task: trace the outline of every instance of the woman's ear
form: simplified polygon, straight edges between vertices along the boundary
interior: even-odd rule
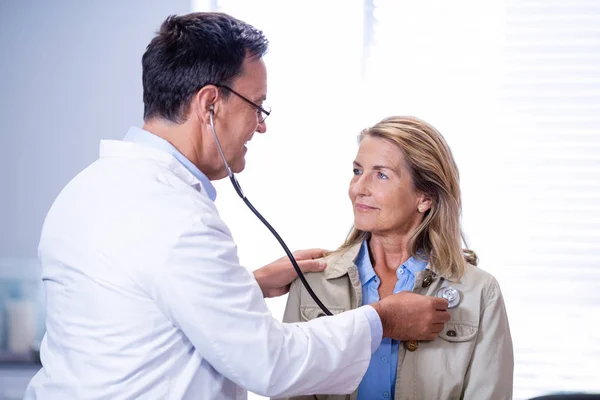
[[[417,206],[417,210],[419,213],[423,213],[430,209],[432,205],[432,201],[431,197],[425,194],[422,194],[419,198],[419,200]]]

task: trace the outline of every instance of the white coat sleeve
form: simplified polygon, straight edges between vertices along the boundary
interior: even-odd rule
[[[252,274],[239,264],[236,247],[229,231],[214,209],[205,204],[205,209],[190,220],[185,231],[174,242],[170,255],[154,278],[152,294],[160,308],[186,336],[197,350],[218,372],[245,389],[267,397],[283,397],[304,394],[322,393],[341,394],[353,392],[358,386],[369,364],[371,352],[371,329],[364,309],[357,309],[334,316],[321,318],[305,323],[283,324],[274,319],[264,301],[261,290]]]

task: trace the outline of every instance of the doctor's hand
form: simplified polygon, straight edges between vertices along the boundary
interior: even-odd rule
[[[379,314],[383,328],[383,336],[398,340],[424,340],[429,341],[435,339],[443,328],[445,323],[450,320],[450,315],[448,311],[448,303],[446,299],[436,297],[426,296],[410,292],[401,292],[396,294],[388,296],[378,302],[371,304]]]
[[[289,258],[285,256],[265,266],[254,271],[254,275],[263,293],[263,297],[275,297],[283,295],[289,292],[291,283],[298,277]],[[326,250],[320,249],[309,249],[307,250],[300,250],[293,253],[294,256],[302,272],[318,272],[323,271],[326,267],[325,261],[319,258],[323,257]]]

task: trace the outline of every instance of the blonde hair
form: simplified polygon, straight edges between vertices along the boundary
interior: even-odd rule
[[[478,259],[473,251],[462,247],[462,242],[466,244],[460,223],[461,209],[461,196],[459,182],[459,172],[449,147],[441,134],[431,125],[414,117],[396,116],[384,119],[372,127],[363,130],[359,136],[359,143],[366,136],[387,140],[397,145],[403,154],[415,188],[431,197],[432,201],[431,208],[425,212],[423,221],[411,235],[408,242],[408,251],[412,257],[427,258],[438,273],[448,277],[459,278],[464,273],[464,261],[477,266]],[[369,233],[353,227],[344,244],[336,251],[342,251],[369,238]]]

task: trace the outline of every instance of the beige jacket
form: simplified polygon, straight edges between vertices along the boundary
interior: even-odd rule
[[[413,292],[435,297],[439,287],[452,286],[461,293],[461,301],[458,307],[450,310],[451,318],[436,340],[428,342],[401,343],[398,357],[397,378],[395,388],[395,400],[430,400],[453,399],[500,400],[512,398],[514,361],[512,342],[502,294],[495,278],[477,267],[467,264],[462,278],[457,281],[446,279],[435,272],[435,268],[430,265],[416,276]],[[334,314],[359,307],[362,302],[362,288],[357,268],[354,262],[362,245],[358,244],[341,254],[333,254],[327,258],[328,266],[324,272],[307,274],[306,278],[318,297]],[[284,316],[284,322],[307,321],[324,315],[305,289],[299,279],[292,284]],[[356,400],[356,392],[346,395],[317,395],[293,397],[297,400]]]

